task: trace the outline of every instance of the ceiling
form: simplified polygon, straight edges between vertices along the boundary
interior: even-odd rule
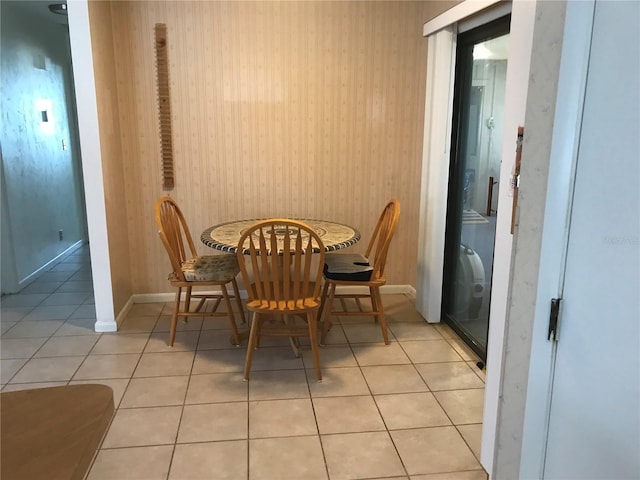
[[[45,21],[57,24],[67,25],[68,23],[66,15],[53,14],[49,9],[49,4],[66,3],[66,0],[28,0],[7,2],[3,0],[2,3],[11,4],[12,7],[24,9],[30,15],[38,17],[41,21]]]

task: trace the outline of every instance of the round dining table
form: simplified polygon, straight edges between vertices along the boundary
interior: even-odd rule
[[[201,241],[207,246],[217,250],[233,254],[237,253],[239,240],[243,233],[254,224],[267,219],[251,219],[222,223],[208,228],[201,233]],[[322,240],[325,252],[331,252],[352,246],[360,240],[360,232],[352,227],[339,223],[321,220],[307,219],[293,219],[311,226]],[[241,340],[248,338],[249,330],[238,333]],[[294,352],[299,355],[298,347],[290,339]],[[247,246],[243,248],[243,253],[249,254]],[[230,337],[230,342],[234,344],[234,339]]]
[[[203,231],[201,235],[201,241],[206,245],[214,249],[229,253],[236,253],[238,248],[238,243],[242,234],[250,227],[256,223],[264,219],[252,219],[250,220],[244,220],[228,222],[212,226]],[[359,231],[352,227],[342,224],[323,220],[305,219],[294,219],[310,226],[319,236],[323,243],[325,252],[335,251],[349,247],[357,243],[360,239],[360,235]]]

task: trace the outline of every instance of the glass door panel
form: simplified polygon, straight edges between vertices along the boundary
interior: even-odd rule
[[[450,172],[443,294],[443,320],[455,329],[482,359],[486,359],[486,355],[498,192],[501,186],[500,177],[501,153],[508,44],[509,16],[460,35],[458,39],[455,86],[451,168]]]

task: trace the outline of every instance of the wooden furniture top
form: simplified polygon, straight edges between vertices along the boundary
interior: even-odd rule
[[[112,418],[114,410],[113,391],[109,386],[94,384],[62,386],[0,393],[0,475],[3,480],[24,479],[64,479],[83,480]]]

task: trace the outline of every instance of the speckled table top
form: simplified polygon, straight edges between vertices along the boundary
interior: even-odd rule
[[[201,241],[206,245],[217,250],[232,253],[236,253],[239,240],[243,232],[262,219],[252,219],[224,223],[207,228],[201,235]],[[325,252],[333,251],[349,247],[358,242],[360,238],[360,233],[355,229],[349,226],[337,223],[322,220],[302,219],[294,219],[305,223],[312,227],[322,240],[325,247]]]

